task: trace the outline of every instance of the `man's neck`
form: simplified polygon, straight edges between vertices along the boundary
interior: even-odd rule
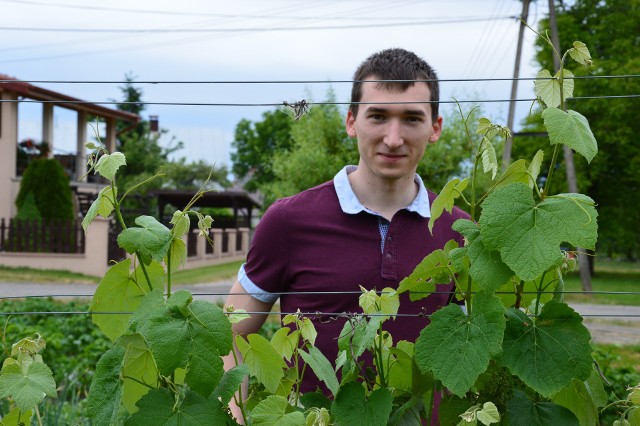
[[[369,176],[362,172],[361,167],[348,175],[350,185],[359,201],[367,208],[379,214],[388,220],[391,220],[395,213],[411,204],[416,197],[418,192],[418,187],[413,176],[409,178],[388,180],[373,176]]]

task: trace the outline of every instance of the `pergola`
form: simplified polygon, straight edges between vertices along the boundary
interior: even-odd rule
[[[207,192],[195,202],[194,207],[231,208],[233,211],[233,227],[238,228],[242,223],[242,227],[247,227],[251,228],[252,210],[261,207],[261,203],[246,192],[241,190],[230,190],[226,191],[215,191]],[[168,204],[178,208],[181,208],[187,205],[194,195],[196,191],[162,190],[155,190],[150,192],[151,196],[156,198],[161,219],[165,217],[165,210]]]

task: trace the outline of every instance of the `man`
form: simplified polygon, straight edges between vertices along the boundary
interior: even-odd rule
[[[338,351],[337,338],[345,322],[339,314],[345,312],[361,312],[358,305],[360,286],[370,289],[395,288],[425,256],[455,238],[462,246],[462,237],[450,230],[453,221],[469,216],[456,208],[452,214],[444,214],[437,222],[432,236],[428,229],[430,205],[436,195],[426,190],[416,170],[428,144],[435,143],[441,135],[442,119],[438,114],[439,91],[436,73],[426,62],[414,54],[403,49],[388,49],[370,56],[355,72],[351,103],[346,120],[346,130],[349,136],[357,139],[360,158],[357,166],[346,166],[331,181],[276,202],[267,211],[257,227],[248,255],[226,304],[252,312],[268,312],[279,297],[282,313],[308,312],[318,332],[316,345],[330,361],[334,361]],[[400,317],[384,324],[395,340],[415,340],[428,321],[428,315],[449,302],[451,295],[438,293],[418,302],[410,302],[407,294],[402,295],[399,313],[424,315],[414,317]],[[234,333],[243,334],[257,332],[267,315],[253,314],[251,318],[234,325]],[[320,384],[307,368],[301,390],[305,392],[314,390]],[[379,80],[410,80],[401,82],[383,82]],[[232,367],[232,357],[228,357],[225,364]],[[317,292],[344,292],[340,294],[323,294]]]

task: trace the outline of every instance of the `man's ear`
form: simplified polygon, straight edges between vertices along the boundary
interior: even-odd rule
[[[351,109],[349,109],[346,116],[345,125],[346,131],[348,135],[349,136],[353,138],[357,137],[355,126],[355,117],[352,112]]]
[[[442,131],[443,117],[439,116],[432,126],[433,128],[433,132],[429,138],[428,141],[430,143],[434,143],[440,138]]]

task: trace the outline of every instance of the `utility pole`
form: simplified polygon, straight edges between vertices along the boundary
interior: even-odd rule
[[[578,257],[578,262],[583,291],[592,291],[591,276],[589,265],[589,259],[585,249],[577,247]],[[567,145],[563,145],[566,170],[567,181],[569,192],[574,193],[578,193],[577,183],[573,155],[573,151]],[[560,46],[555,9],[554,0],[548,0],[549,4],[549,21],[552,44],[557,52],[560,52]],[[560,68],[560,58],[555,54],[553,56],[554,66],[556,73]]]
[[[515,114],[515,108],[517,93],[518,82],[524,34],[528,17],[528,13],[530,0],[522,0],[522,12],[520,18],[520,23],[516,54],[514,70],[509,107],[507,123],[507,126],[512,133],[513,131],[514,120]],[[503,168],[506,169],[511,161],[512,141],[512,135],[505,142],[503,153]]]

